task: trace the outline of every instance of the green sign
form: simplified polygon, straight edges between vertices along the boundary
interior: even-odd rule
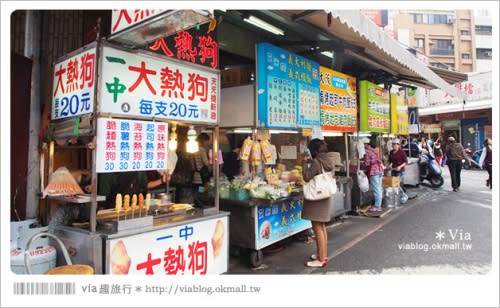
[[[378,86],[375,84],[365,80],[359,82],[360,110],[360,131],[388,133],[390,129],[390,96],[389,92],[383,88]]]

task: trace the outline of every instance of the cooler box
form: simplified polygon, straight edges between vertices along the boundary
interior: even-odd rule
[[[382,182],[382,186],[384,189],[390,187],[399,187],[400,185],[400,179],[399,177],[389,176],[383,176]]]

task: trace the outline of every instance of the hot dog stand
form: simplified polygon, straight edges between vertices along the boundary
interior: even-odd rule
[[[116,208],[97,211],[99,202],[106,198],[97,195],[98,175],[116,173],[118,178],[124,172],[140,172],[169,169],[169,128],[190,125],[187,139],[196,139],[196,128],[200,127],[213,129],[213,150],[218,151],[218,132],[220,100],[220,75],[218,70],[142,50],[127,48],[133,43],[142,44],[147,32],[155,33],[156,27],[170,25],[168,35],[209,20],[209,12],[172,10],[157,13],[139,24],[124,29],[118,28],[107,40],[101,39],[63,57],[55,63],[51,123],[52,135],[55,140],[71,139],[70,144],[56,145],[54,141],[50,142],[48,157],[48,178],[54,173],[54,154],[60,150],[83,149],[87,154],[86,165],[90,169],[92,193],[73,197],[48,195],[46,205],[47,223],[55,204],[84,204],[81,208],[88,216],[88,223],[68,225],[57,224],[53,232],[66,245],[74,263],[92,265],[96,274],[218,274],[228,270],[229,213],[219,211],[218,169],[214,167],[215,188],[213,197],[200,209],[188,204],[164,203],[149,194],[130,195],[125,191],[116,196]],[[72,75],[64,72],[79,68],[79,63],[84,69],[81,80],[70,80]],[[117,26],[126,11],[113,12],[113,23]]]

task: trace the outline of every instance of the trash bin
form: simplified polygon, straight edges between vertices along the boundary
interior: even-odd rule
[[[395,208],[399,207],[400,203],[399,187],[388,187],[384,189],[383,200],[383,207],[386,208]]]

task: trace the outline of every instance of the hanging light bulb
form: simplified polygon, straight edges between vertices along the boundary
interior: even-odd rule
[[[186,144],[186,152],[190,153],[194,153],[198,152],[199,148],[198,142],[196,141],[197,135],[196,131],[195,131],[193,126],[190,126],[189,131],[188,129],[187,136],[188,140]]]
[[[177,138],[176,127],[174,124],[172,127],[172,131],[170,135],[170,139],[168,145],[169,150],[174,151],[177,149]]]

